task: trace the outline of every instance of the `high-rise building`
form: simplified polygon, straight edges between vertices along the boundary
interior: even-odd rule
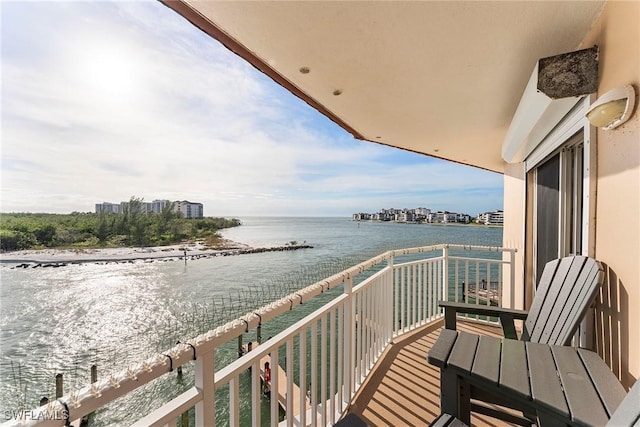
[[[203,207],[202,203],[198,203],[190,202],[185,200],[183,201],[178,201],[174,202],[174,211],[181,213],[184,218],[203,218]]]

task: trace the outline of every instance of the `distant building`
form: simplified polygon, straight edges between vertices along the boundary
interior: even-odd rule
[[[165,207],[169,205],[173,206],[172,210],[181,214],[185,218],[203,218],[203,204],[199,203],[186,201],[154,200],[151,202],[141,202],[140,207],[140,213],[151,213],[160,214]],[[109,213],[120,214],[126,212],[130,209],[130,202],[124,201],[117,204],[106,202],[95,204],[95,213]]]
[[[464,223],[467,224],[471,222],[471,216],[467,214],[457,214],[456,221],[456,222],[460,223]]]
[[[174,202],[173,211],[181,213],[184,218],[203,218],[203,204],[190,202],[185,200],[186,201],[178,201]]]
[[[383,221],[406,222],[453,223],[467,223],[471,222],[471,216],[467,214],[456,213],[447,211],[442,211],[432,212],[429,208],[420,207],[411,209],[404,208],[402,209],[393,208],[387,209],[381,209],[376,213],[356,213],[352,215],[353,220],[357,221],[366,220]]]
[[[479,214],[476,219],[476,222],[481,223],[487,225],[503,225],[504,221],[504,214],[502,210],[496,210],[492,212],[487,212]]]
[[[152,211],[152,203],[146,202],[141,202],[140,204],[139,213],[144,214],[153,212]],[[120,213],[124,213],[129,211],[130,207],[130,202],[121,202],[120,205]]]
[[[155,201],[151,202],[152,206],[152,212],[157,214],[161,213],[164,208],[168,205],[173,204],[174,203],[168,200],[153,200]]]
[[[448,217],[449,213],[448,211],[438,211],[434,212],[430,212],[428,216],[427,217],[427,221],[430,223],[444,223],[448,222],[449,216]]]
[[[393,209],[382,209],[378,212],[377,217],[376,219],[380,221],[390,221],[395,219],[395,217],[396,209],[391,208]]]
[[[115,204],[107,202],[102,202],[104,203],[99,203],[95,204],[95,212],[98,213],[112,213],[117,214],[122,212],[120,204]]]
[[[356,221],[370,220],[372,219],[372,215],[368,213],[355,213],[357,214],[353,214],[353,220]]]
[[[410,210],[404,209],[403,210],[396,214],[396,216],[395,220],[398,222],[414,222],[415,220],[415,215],[414,210]]]

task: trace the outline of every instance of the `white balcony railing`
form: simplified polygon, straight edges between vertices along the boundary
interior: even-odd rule
[[[512,306],[512,301],[504,296],[513,295],[515,250],[506,248],[451,245],[433,246],[389,251],[312,285],[243,317],[176,346],[166,352],[74,392],[29,413],[28,419],[9,421],[6,425],[62,426],[68,416],[70,420],[78,419],[187,363],[195,363],[194,386],[136,422],[136,426],[172,426],[185,411],[195,408],[195,423],[199,426],[214,426],[216,422],[236,426],[250,422],[253,426],[280,424],[279,403],[284,407],[284,426],[331,425],[338,420],[389,343],[395,337],[441,318],[442,314],[437,305],[437,300],[463,300],[479,304],[488,304]],[[214,370],[214,355],[216,348],[319,294],[338,286],[344,287],[341,295],[218,371]],[[262,419],[260,363],[265,356],[272,367],[269,419]],[[250,390],[241,389],[241,383],[250,368]],[[462,255],[471,251],[483,252],[484,258],[475,258]],[[229,406],[216,409],[216,400]],[[216,419],[216,413],[224,414],[225,420]],[[228,393],[227,398],[217,399],[221,393]],[[508,275],[504,274],[504,266],[509,264]]]

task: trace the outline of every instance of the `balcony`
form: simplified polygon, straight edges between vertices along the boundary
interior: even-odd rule
[[[426,355],[442,324],[443,315],[437,305],[438,300],[455,300],[487,305],[513,306],[515,250],[506,248],[450,245],[432,246],[389,251],[296,292],[231,322],[192,339],[116,374],[73,392],[32,412],[28,425],[59,426],[67,422],[56,414],[76,420],[99,409],[186,364],[194,363],[193,386],[137,421],[136,426],[154,426],[175,425],[176,419],[189,420],[199,426],[228,425],[332,425],[348,412],[355,412],[373,424],[428,424],[439,412],[439,373],[426,363]],[[338,296],[221,369],[214,370],[215,350],[250,331],[323,293],[336,288],[341,291]],[[265,359],[273,368],[270,400],[263,396],[261,373]],[[465,327],[492,331],[495,320],[474,317]],[[7,425],[24,425],[18,420]]]
[[[437,339],[443,326],[442,321],[438,321],[397,338],[389,347],[352,401],[348,413],[355,413],[370,425],[415,426],[429,425],[440,413],[440,370],[427,362],[425,357]],[[502,330],[492,325],[464,321],[458,323],[458,330],[491,336],[502,337]],[[473,426],[496,426],[511,425],[475,412],[472,419]]]

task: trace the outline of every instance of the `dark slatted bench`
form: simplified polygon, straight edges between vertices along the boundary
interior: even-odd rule
[[[337,422],[333,427],[368,427],[368,424],[358,416],[352,413],[349,413],[342,419]]]
[[[505,338],[518,339],[514,320],[524,320],[521,340],[526,341],[558,345],[569,345],[581,321],[595,297],[603,280],[604,272],[602,265],[594,259],[582,256],[570,256],[548,262],[541,276],[529,311],[488,306],[451,301],[440,301],[439,306],[445,309],[445,328],[456,330],[456,318],[458,313],[473,314],[499,317]]]
[[[432,424],[431,422],[430,427],[467,427],[467,425],[463,423],[459,420],[451,415],[446,413],[442,413]]]
[[[640,381],[628,394],[607,366],[598,355],[590,351],[571,347],[500,339],[444,329],[428,355],[428,362],[441,368],[441,411],[457,418],[464,423],[470,424],[470,411],[496,416],[495,412],[483,406],[478,407],[470,401],[478,396],[484,401],[497,403],[532,415],[540,425],[585,425],[602,426],[609,422],[611,426],[640,424]],[[525,423],[527,419],[517,418],[509,421]]]

